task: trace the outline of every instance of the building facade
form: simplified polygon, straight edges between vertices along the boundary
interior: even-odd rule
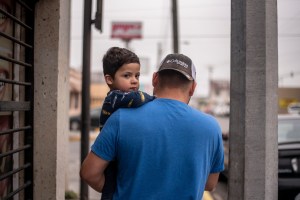
[[[67,166],[67,152],[69,89],[69,46],[70,24],[70,1],[54,0],[22,0],[0,0],[0,13],[1,17],[0,34],[0,147],[0,199],[64,199],[65,189],[65,178]]]
[[[81,111],[82,97],[82,84],[82,73],[76,69],[70,68],[69,70],[70,92],[69,114],[69,116],[80,115]],[[101,107],[106,96],[109,90],[109,88],[105,82],[103,76],[103,74],[99,72],[94,72],[91,74],[90,95],[90,109],[95,109],[93,108]]]
[[[296,103],[300,104],[300,88],[296,88],[286,87],[285,88],[281,87],[282,88],[278,88],[278,113],[280,114],[284,114],[288,113],[288,106],[292,104],[292,103]]]

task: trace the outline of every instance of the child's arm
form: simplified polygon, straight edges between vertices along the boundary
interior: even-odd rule
[[[114,90],[108,95],[111,95],[111,106],[116,110],[119,108],[131,108],[138,107],[148,102],[153,100],[155,97],[148,94],[144,92],[140,91],[123,92],[118,90]]]
[[[131,108],[138,107],[146,103],[155,99],[155,97],[143,92],[139,91],[123,92],[119,90],[112,90],[114,91],[110,91],[103,104],[102,109],[100,115],[100,129],[102,128],[104,124],[111,114],[119,108]]]

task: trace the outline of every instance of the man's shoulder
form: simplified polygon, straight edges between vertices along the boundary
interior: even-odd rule
[[[197,116],[198,116],[201,121],[204,122],[206,123],[204,124],[210,125],[219,126],[218,120],[213,116],[212,115],[196,109],[194,108],[192,108],[194,116],[194,117]]]

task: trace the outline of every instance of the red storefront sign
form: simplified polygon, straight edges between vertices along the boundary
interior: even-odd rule
[[[139,39],[142,38],[142,23],[140,22],[112,22],[112,27],[111,38],[117,38],[125,40],[135,39]]]

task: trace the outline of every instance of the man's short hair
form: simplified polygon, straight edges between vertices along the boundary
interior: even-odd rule
[[[168,70],[163,70],[158,72],[159,76],[158,75],[159,81],[159,85],[157,85],[161,88],[181,88],[183,91],[186,90],[192,81],[188,80],[183,74],[175,70],[166,69]]]
[[[113,47],[111,47],[106,53],[103,57],[102,61],[103,63],[103,71],[104,75],[109,75],[113,77],[113,79],[116,72],[119,68],[125,64],[134,63],[140,64],[140,61],[137,55],[131,51],[125,48]]]

